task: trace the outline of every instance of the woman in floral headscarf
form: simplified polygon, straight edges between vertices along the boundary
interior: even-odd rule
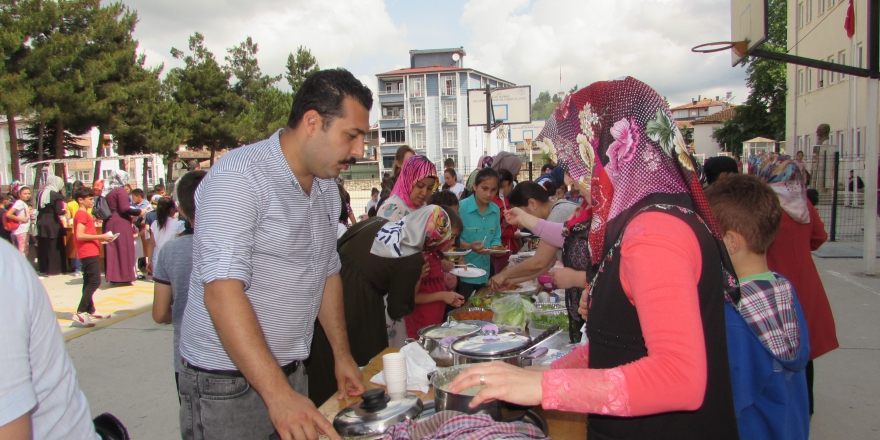
[[[102,231],[115,234],[120,234],[120,238],[105,245],[105,274],[107,282],[114,283],[130,283],[136,280],[135,267],[135,257],[134,242],[131,238],[133,233],[133,219],[142,214],[142,210],[131,207],[128,193],[125,189],[125,185],[128,181],[129,177],[125,171],[116,171],[108,180],[104,189],[103,194],[112,213],[111,217],[104,221]]]
[[[589,413],[588,438],[634,438],[671,439],[738,438],[730,379],[724,313],[725,294],[738,302],[739,292],[729,260],[723,252],[715,223],[680,133],[662,97],[645,84],[629,77],[595,84],[566,97],[551,117],[562,121],[575,113],[585,122],[565,129],[576,130],[593,149],[597,158],[591,184],[592,218],[589,244],[591,260],[600,264],[591,268],[588,293],[581,300],[581,314],[588,319],[589,344],[554,363],[551,370],[536,373],[499,363],[477,364],[458,376],[449,391],[455,392],[482,383],[487,387],[477,395],[471,405],[493,398],[551,409]]]
[[[404,164],[390,196],[377,210],[377,215],[393,222],[398,221],[411,212],[423,206],[427,199],[437,186],[438,179],[436,167],[427,157],[417,155],[409,158]]]
[[[387,311],[392,317],[399,319],[413,312],[416,305],[416,292],[428,273],[425,255],[447,246],[454,236],[453,225],[458,216],[449,209],[428,205],[395,222],[390,222],[380,217],[375,217],[354,225],[340,239],[337,246],[342,266],[340,274],[343,284],[345,316],[352,356],[359,366],[364,366],[375,356],[389,346],[385,323],[386,308],[382,299],[387,297]],[[316,322],[310,357],[306,364],[309,382],[309,398],[317,402],[324,401],[337,391],[332,350],[320,323]]]
[[[763,154],[749,158],[749,171],[764,181],[776,192],[783,209],[782,219],[774,240],[767,252],[768,268],[781,274],[790,280],[801,304],[807,324],[810,350],[810,360],[806,366],[810,414],[813,413],[813,360],[839,347],[834,319],[827,296],[810,252],[819,248],[827,239],[827,233],[816,209],[807,201],[803,175],[797,163],[788,156],[781,156],[775,153]]]

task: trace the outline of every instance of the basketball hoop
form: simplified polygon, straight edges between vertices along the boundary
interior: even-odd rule
[[[694,47],[691,50],[696,53],[711,53],[718,52],[730,49],[733,49],[738,56],[744,56],[748,51],[748,41],[742,41],[734,42],[729,41],[725,42],[714,42],[702,44]]]

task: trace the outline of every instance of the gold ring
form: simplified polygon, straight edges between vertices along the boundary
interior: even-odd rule
[[[481,386],[485,386],[485,375],[480,375],[480,384]]]

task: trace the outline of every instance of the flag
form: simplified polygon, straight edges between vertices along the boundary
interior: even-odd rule
[[[846,31],[848,38],[852,39],[855,33],[855,21],[853,0],[849,0],[849,3],[845,20],[844,27]]]

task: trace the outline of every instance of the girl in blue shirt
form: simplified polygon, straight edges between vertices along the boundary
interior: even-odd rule
[[[459,205],[459,212],[463,222],[464,230],[461,235],[461,248],[473,250],[465,257],[465,261],[487,272],[484,276],[476,278],[461,278],[460,293],[467,299],[477,290],[487,283],[491,266],[488,247],[501,245],[500,210],[497,205],[492,202],[498,191],[500,177],[497,171],[491,168],[484,168],[477,173],[474,185],[474,194],[461,201]]]

